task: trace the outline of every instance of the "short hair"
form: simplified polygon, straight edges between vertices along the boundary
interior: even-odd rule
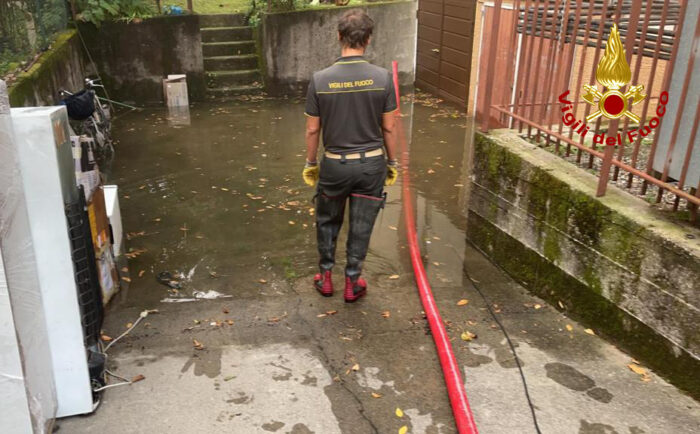
[[[374,26],[374,21],[370,18],[368,14],[361,10],[355,9],[347,12],[341,17],[338,23],[338,30],[340,37],[340,42],[345,46],[352,48],[366,47],[369,43],[369,39],[372,34]]]

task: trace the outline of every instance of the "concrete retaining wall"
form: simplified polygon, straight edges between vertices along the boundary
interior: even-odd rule
[[[560,302],[567,313],[619,344],[636,358],[664,375],[696,398],[700,397],[700,376],[689,374],[700,370],[700,231],[671,223],[656,215],[645,202],[609,185],[605,197],[595,198],[597,178],[554,155],[522,140],[509,130],[500,130],[484,135],[478,134],[475,141],[473,182],[468,207],[468,239],[529,289],[558,307]]]
[[[137,22],[128,23],[123,21],[107,22],[98,28],[88,24],[81,24],[80,29],[112,98],[122,101],[140,104],[160,104],[163,100],[162,79],[169,74],[187,74],[187,78],[190,100],[196,101],[205,99],[206,86],[199,23],[199,17],[195,15],[183,16],[160,16]]]
[[[284,13],[265,14],[262,19],[260,37],[265,85],[270,94],[302,93],[305,91],[312,73],[328,66],[340,55],[340,47],[337,38],[337,22],[341,15],[351,8],[340,7],[318,10],[306,10]],[[417,22],[415,1],[368,5],[361,7],[375,20],[375,31],[367,53],[368,59],[375,64],[391,70],[391,60],[399,61],[401,84],[412,85],[414,80],[415,51]]]
[[[57,104],[60,90],[76,91],[83,88],[83,80],[91,71],[88,67],[88,63],[83,51],[80,40],[75,30],[68,30],[60,35],[52,45],[51,50],[45,52],[29,70],[19,75],[18,79],[9,89],[10,102],[13,107],[44,106]]]

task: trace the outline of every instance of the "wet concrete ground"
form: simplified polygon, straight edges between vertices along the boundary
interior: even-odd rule
[[[340,293],[328,300],[317,295],[309,284],[317,266],[310,189],[304,187],[299,174],[304,161],[302,103],[291,100],[237,101],[194,107],[189,127],[169,127],[164,110],[128,114],[116,122],[117,154],[113,177],[121,189],[121,208],[131,256],[129,263],[131,283],[109,306],[104,331],[115,338],[146,309],[158,310],[110,350],[109,369],[126,378],[144,374],[144,381],[107,390],[95,415],[59,420],[60,433],[396,433],[404,425],[413,433],[456,433],[438,361],[412,278],[403,231],[400,185],[389,187],[389,204],[377,221],[364,273],[371,287],[366,299],[346,306]],[[543,433],[695,433],[700,425],[700,406],[649,371],[646,378],[628,369],[631,358],[522,288],[466,243],[462,206],[469,177],[464,167],[466,124],[464,117],[446,108],[416,104],[404,120],[411,130],[411,165],[421,248],[438,305],[452,337],[476,421],[481,433],[535,433],[515,359],[474,285],[481,288],[516,345]],[[183,288],[175,292],[155,280],[162,270],[177,276]],[[336,286],[341,287],[345,233],[339,242]],[[220,293],[223,299],[176,302],[207,294]],[[465,330],[477,335],[471,342],[459,338]]]

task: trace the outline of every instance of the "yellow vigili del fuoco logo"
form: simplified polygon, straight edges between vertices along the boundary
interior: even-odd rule
[[[587,122],[593,121],[602,115],[609,119],[616,119],[625,116],[634,122],[639,122],[639,117],[630,111],[630,107],[644,100],[646,96],[643,85],[636,85],[630,86],[626,93],[622,93],[621,88],[629,83],[631,76],[631,71],[626,59],[626,54],[619,35],[617,24],[614,23],[606,45],[604,55],[598,65],[596,72],[596,81],[608,89],[602,93],[594,86],[584,84],[583,88],[586,93],[582,98],[591,105],[598,106],[598,110],[586,117]]]
[[[631,107],[647,99],[643,85],[630,85],[624,94],[622,88],[627,86],[631,79],[631,73],[624,48],[621,42],[617,24],[613,24],[610,35],[606,44],[604,54],[597,67],[595,76],[598,83],[603,86],[603,93],[596,86],[588,85],[583,86],[583,100],[597,109],[582,121],[576,119],[576,110],[574,101],[568,99],[570,91],[566,89],[559,97],[559,101],[562,105],[562,123],[584,140],[591,130],[587,123],[603,117],[613,120],[625,117],[632,122],[627,131],[619,131],[613,136],[607,136],[607,129],[594,133],[592,140],[593,144],[604,144],[610,146],[622,145],[625,140],[630,143],[648,136],[659,126],[661,119],[664,115],[669,98],[668,91],[663,91],[659,96],[655,113],[646,112],[646,116],[652,116],[644,125],[640,125],[640,117],[631,112]]]

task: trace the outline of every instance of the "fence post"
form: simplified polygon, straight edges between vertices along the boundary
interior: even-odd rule
[[[193,0],[187,0],[187,8],[189,13],[192,14],[194,12],[193,9]]]
[[[483,117],[481,127],[482,131],[488,131],[490,123],[490,118],[492,95],[492,91],[494,79],[494,72],[496,59],[498,51],[499,30],[500,24],[502,0],[495,0],[493,9],[494,11],[494,16],[491,33],[491,38],[492,44],[488,59],[486,75],[485,96],[483,111]]]

